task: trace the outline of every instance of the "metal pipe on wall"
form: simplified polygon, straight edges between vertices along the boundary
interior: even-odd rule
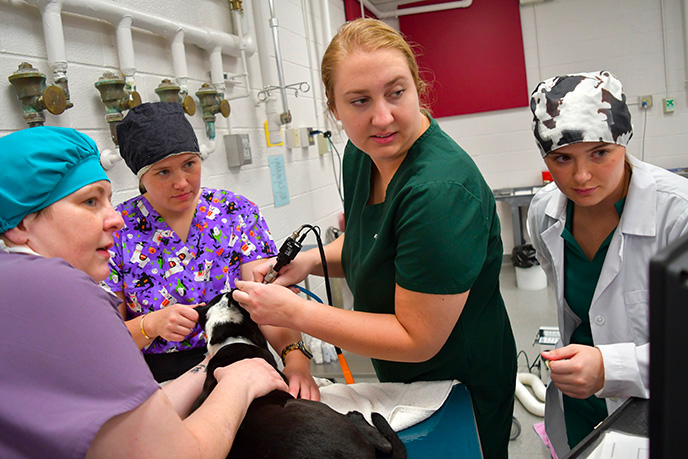
[[[423,13],[428,12],[442,11],[451,9],[471,7],[473,0],[462,0],[438,4],[413,7],[389,11],[382,11],[378,9],[368,0],[358,0],[368,9],[379,18],[381,19],[406,15]]]
[[[203,49],[212,50],[215,46],[219,46],[224,54],[239,57],[239,52],[242,46],[242,38],[235,35],[213,31],[148,13],[103,0],[23,0],[28,4],[39,7],[51,3],[62,3],[62,11],[74,13],[93,18],[104,20],[113,24],[118,24],[121,19],[126,16],[132,16],[134,26],[170,38],[180,30],[184,31],[186,41]],[[249,56],[255,53],[255,47],[249,42],[243,43],[246,52]]]
[[[211,77],[211,82],[224,98],[225,85],[222,58],[222,53],[245,59],[255,53],[255,45],[252,41],[240,36],[205,29],[154,15],[102,0],[22,0],[27,4],[38,7],[43,16],[46,47],[48,51],[48,58],[51,68],[59,70],[62,74],[66,73],[67,60],[64,49],[64,38],[61,17],[63,11],[106,21],[116,26],[119,57],[122,71],[125,76],[127,85],[132,91],[135,87],[133,76],[135,72],[135,66],[131,28],[133,26],[167,37],[171,40],[172,53],[175,61],[174,66],[180,80],[180,88],[186,89],[187,73],[185,55],[183,60],[184,40],[208,51]],[[213,141],[206,149],[206,154],[215,150]],[[23,2],[14,0],[12,4],[19,5]],[[62,78],[63,82],[66,87],[66,78]]]
[[[68,63],[66,57],[63,29],[61,18],[62,5],[62,1],[50,1],[39,5],[41,16],[48,63],[53,73],[53,81],[64,91],[67,103],[66,108],[70,108],[74,105],[70,100],[70,96],[68,86],[67,73]]]
[[[251,3],[255,31],[256,45],[259,51],[258,55],[262,84],[262,88],[269,86],[271,82],[275,80],[274,69],[270,61],[267,41],[267,32],[265,24],[266,15],[263,6],[264,0],[253,0]],[[279,112],[277,105],[277,101],[274,95],[270,94],[264,99],[266,113],[268,141],[273,145],[281,144],[283,142]]]
[[[324,43],[325,49],[333,37],[330,19],[329,0],[321,0],[321,6],[322,20],[324,24]]]
[[[251,89],[248,74],[248,68],[247,59],[245,51],[241,48],[240,53],[240,59],[242,66],[242,77],[245,87],[245,92],[238,94],[236,94],[230,98],[230,100],[247,97],[251,94]],[[243,39],[245,36],[243,29],[241,18],[241,11],[235,9],[231,9],[231,15],[235,34]]]
[[[314,89],[322,86],[320,83],[319,72],[317,72],[317,63],[314,65],[313,53],[315,56],[317,61],[317,46],[315,38],[311,39],[309,28],[311,24],[314,26],[314,33],[315,31],[315,19],[310,10],[308,0],[301,0],[303,16],[305,37],[306,41],[308,60],[313,90],[313,100],[316,123],[316,127],[320,128],[325,126],[325,122],[321,123],[320,119],[323,111],[318,105],[318,100],[316,92],[321,92]]]
[[[277,17],[275,15],[274,4],[274,0],[269,0],[270,12],[270,25],[272,32],[273,41],[275,52],[275,58],[277,66],[279,86],[283,108],[283,112],[280,116],[281,124],[289,124],[291,121],[291,115],[289,111],[284,77],[281,56],[279,40],[278,23]]]
[[[135,84],[134,77],[136,70],[134,54],[133,40],[131,30],[133,19],[129,14],[121,18],[117,25],[116,30],[117,46],[120,69],[124,76],[127,88],[131,90],[135,90]]]
[[[133,26],[167,37],[172,40],[179,39],[178,32],[183,31],[183,40],[208,51],[210,55],[211,78],[214,84],[224,86],[221,58],[218,65],[218,53],[240,57],[242,52],[249,56],[255,54],[255,43],[238,36],[205,29],[192,25],[179,22],[101,0],[22,0],[27,4],[38,7],[44,14],[44,30],[46,34],[46,44],[50,64],[66,68],[66,59],[64,51],[64,40],[62,32],[61,12],[68,12],[106,21],[118,28],[118,43],[121,35],[123,43],[120,52],[120,60],[124,59],[123,67],[133,67],[133,61],[127,61],[127,52],[122,53],[128,46],[131,40],[128,29]]]
[[[173,36],[170,41],[172,59],[175,76],[177,83],[180,87],[180,93],[187,94],[188,90],[187,84],[188,78],[188,70],[186,58],[184,39],[184,30],[178,30]]]
[[[688,0],[683,0],[682,4],[683,20],[683,37],[684,45],[685,63],[684,67],[686,75],[685,85],[684,87],[688,90]]]

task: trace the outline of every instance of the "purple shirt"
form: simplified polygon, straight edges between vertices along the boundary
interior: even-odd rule
[[[45,258],[31,255],[0,253],[0,311],[4,330],[0,336],[0,458],[48,457],[53,458],[84,457],[95,435],[105,422],[113,417],[138,407],[159,388],[116,309],[120,301],[102,288],[83,272],[76,269],[60,258]]]
[[[116,209],[124,218],[124,228],[115,234],[115,245],[111,251],[111,276],[104,282],[114,291],[124,291],[128,320],[176,303],[195,304],[208,301],[218,294],[231,290],[240,274],[240,264],[276,255],[277,251],[266,223],[257,206],[244,197],[225,190],[203,188],[185,244],[142,195],[117,205]],[[202,331],[198,324],[182,342],[168,342],[159,336],[142,351],[145,353],[175,352],[206,346]]]

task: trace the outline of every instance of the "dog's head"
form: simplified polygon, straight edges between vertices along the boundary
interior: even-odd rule
[[[198,322],[205,331],[207,338],[209,355],[214,355],[217,350],[223,346],[235,342],[249,343],[267,349],[267,343],[257,324],[251,318],[248,312],[239,305],[232,297],[232,292],[227,292],[216,296],[204,306],[199,306],[195,308],[199,314]]]

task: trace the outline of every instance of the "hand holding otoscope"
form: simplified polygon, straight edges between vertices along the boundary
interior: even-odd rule
[[[279,271],[293,260],[302,248],[302,243],[308,232],[300,236],[300,232],[307,227],[314,229],[309,225],[303,225],[284,241],[277,256],[275,264],[271,266],[268,272],[263,279],[263,284],[271,284],[279,275]],[[354,380],[342,351],[339,347],[334,346],[345,380],[347,384],[353,384]],[[327,275],[326,261],[321,247],[321,252],[323,268],[328,295],[328,299],[331,303],[331,296],[329,286],[329,279]],[[320,300],[316,296],[311,294],[303,289],[300,289],[305,293],[315,299]],[[318,238],[320,244],[319,236],[315,233]]]

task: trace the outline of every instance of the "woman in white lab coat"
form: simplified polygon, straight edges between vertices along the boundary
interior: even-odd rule
[[[531,96],[534,134],[543,157],[554,180],[533,198],[528,214],[528,228],[537,256],[556,294],[561,340],[556,349],[541,355],[550,362],[551,380],[547,391],[545,425],[548,436],[558,455],[562,456],[587,435],[598,423],[630,397],[649,398],[649,260],[655,253],[688,231],[688,180],[658,167],[639,161],[625,151],[632,134],[630,115],[620,81],[607,71],[555,77],[541,82]]]

